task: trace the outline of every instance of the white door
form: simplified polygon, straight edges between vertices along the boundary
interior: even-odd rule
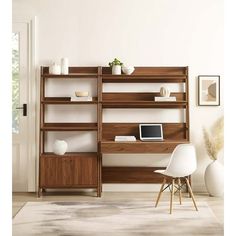
[[[12,40],[12,152],[13,192],[25,192],[29,191],[29,178],[35,180],[35,171],[33,172],[33,176],[29,176],[29,172],[32,173],[31,168],[35,168],[35,164],[33,167],[30,161],[33,158],[28,156],[32,153],[30,153],[29,128],[29,106],[30,108],[29,99],[29,94],[30,79],[30,56],[29,52],[30,48],[29,35],[29,24],[21,22],[23,23],[13,23]],[[34,127],[31,128],[34,130]]]

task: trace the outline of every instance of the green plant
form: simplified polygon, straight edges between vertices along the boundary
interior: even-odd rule
[[[109,66],[111,67],[115,65],[119,65],[122,66],[123,64],[121,61],[116,58],[111,62],[109,62]]]
[[[204,139],[207,152],[209,156],[212,160],[217,160],[217,158],[219,151],[223,148],[224,144],[224,136],[223,138],[224,132],[224,118],[222,117],[215,122],[210,131],[207,131],[204,127],[203,129]]]

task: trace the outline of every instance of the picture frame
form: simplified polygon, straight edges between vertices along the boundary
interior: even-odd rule
[[[198,105],[201,106],[220,106],[220,76],[218,75],[199,75],[198,78]]]

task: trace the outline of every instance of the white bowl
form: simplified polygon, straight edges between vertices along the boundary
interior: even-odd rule
[[[87,91],[75,91],[76,98],[77,97],[87,97],[89,94],[89,92]]]
[[[126,73],[124,74],[129,75],[133,73],[135,69],[133,66],[123,66],[122,69],[123,73]]]

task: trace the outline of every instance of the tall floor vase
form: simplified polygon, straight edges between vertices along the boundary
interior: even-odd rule
[[[222,164],[217,160],[215,160],[211,163],[210,163],[206,169],[204,179],[205,179],[205,183],[207,190],[210,195],[210,196],[219,197],[223,195],[224,193],[224,168]]]

